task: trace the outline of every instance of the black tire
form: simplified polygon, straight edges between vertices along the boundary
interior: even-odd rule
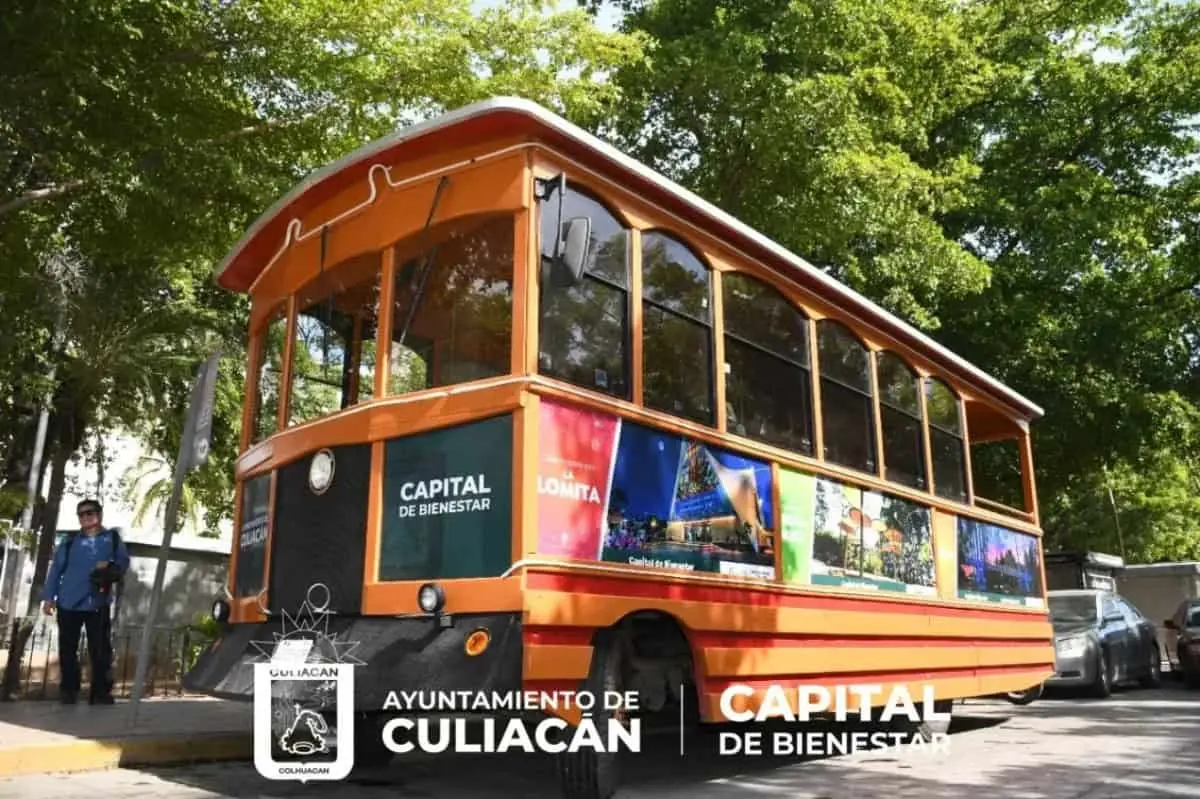
[[[1112,676],[1108,658],[1104,651],[1100,650],[1097,656],[1097,673],[1096,680],[1092,686],[1092,694],[1098,698],[1108,698],[1112,693]]]
[[[1181,678],[1185,688],[1190,689],[1200,689],[1200,670],[1197,670],[1197,665],[1189,663],[1184,654],[1182,647],[1177,650],[1179,664],[1176,670]]]
[[[556,755],[556,763],[563,799],[611,799],[616,792],[619,782],[619,764],[617,753],[600,753],[581,747],[577,752],[561,752]],[[602,699],[605,691],[623,691],[628,684],[627,663],[619,634],[614,630],[605,630],[598,633],[593,652],[591,669],[583,689]],[[602,709],[600,701],[590,716],[604,738],[608,722],[616,715],[615,711]]]
[[[1022,706],[1030,704],[1039,698],[1043,691],[1043,686],[1039,685],[1024,691],[1012,692],[1005,694],[1005,698],[1013,704]]]
[[[1156,644],[1152,649],[1150,657],[1150,663],[1147,664],[1148,672],[1139,682],[1143,688],[1151,689],[1160,687],[1162,682],[1161,663],[1161,655]]]

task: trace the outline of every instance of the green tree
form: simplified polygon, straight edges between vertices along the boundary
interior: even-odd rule
[[[1035,454],[1048,546],[1107,546],[1116,534],[1106,491],[1098,490],[1107,468],[1127,518],[1125,535],[1129,558],[1200,556],[1200,533],[1187,496],[1196,473],[1200,267],[1200,177],[1196,174],[1200,76],[1200,3],[1093,0],[1081,3],[894,0],[874,4],[624,0],[624,29],[649,34],[649,57],[619,71],[615,79],[628,98],[612,121],[613,138],[648,162],[930,333],[1047,408],[1035,431]]]
[[[98,420],[141,432],[156,453],[175,456],[194,367],[214,348],[224,351],[210,463],[188,480],[198,502],[216,519],[232,510],[232,465],[239,436],[247,315],[246,298],[219,291],[211,279],[213,268],[257,215],[310,171],[409,121],[500,92],[535,98],[582,124],[605,116],[620,91],[602,75],[640,55],[638,38],[596,31],[582,10],[543,15],[543,3],[515,1],[472,16],[470,0],[247,0],[81,4],[60,0],[19,0],[5,8],[0,40],[0,236],[5,341],[0,344],[0,451],[5,468],[0,489],[11,496],[25,485],[41,396],[55,397],[47,452],[48,494],[33,594],[43,578],[67,462]],[[44,378],[53,362],[60,367],[50,385]]]

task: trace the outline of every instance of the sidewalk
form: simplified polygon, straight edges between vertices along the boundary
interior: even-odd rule
[[[139,703],[137,725],[129,727],[130,704],[119,699],[115,706],[89,706],[85,697],[81,704],[67,707],[52,701],[25,700],[0,704],[0,778],[22,774],[76,771],[140,765],[240,759],[249,760],[252,756],[252,705],[205,698],[148,698]]]

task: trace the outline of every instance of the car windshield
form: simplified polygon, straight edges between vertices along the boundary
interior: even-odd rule
[[[1094,595],[1065,595],[1048,597],[1048,604],[1052,623],[1058,624],[1069,623],[1094,623],[1097,619],[1097,604]]]
[[[1185,627],[1190,628],[1200,628],[1200,605],[1193,606],[1188,609],[1185,622]]]

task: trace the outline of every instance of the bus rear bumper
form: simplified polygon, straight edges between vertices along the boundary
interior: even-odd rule
[[[390,692],[508,692],[521,690],[522,668],[522,629],[520,613],[456,615],[439,620],[435,617],[332,617],[319,620],[316,631],[297,631],[289,619],[231,625],[203,651],[194,667],[184,676],[184,689],[211,696],[238,701],[253,701],[256,663],[270,663],[280,638],[313,640],[306,663],[346,662],[355,664],[354,701],[359,711],[381,710]],[[467,654],[467,638],[481,629],[487,633],[488,644],[481,653]]]

